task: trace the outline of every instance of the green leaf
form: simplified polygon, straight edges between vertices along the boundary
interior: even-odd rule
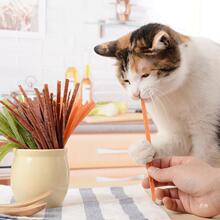
[[[7,118],[6,119],[2,112],[0,112],[0,127],[1,133],[5,134],[10,137],[15,137],[8,123]]]
[[[0,162],[9,152],[9,151],[13,149],[14,148],[19,148],[19,145],[12,143],[8,143],[0,147]]]
[[[7,133],[5,131],[0,128],[0,135],[5,136],[7,136]]]
[[[17,121],[17,125],[19,133],[23,139],[25,143],[29,148],[33,149],[37,149],[37,146],[31,134],[18,122]]]
[[[24,140],[23,139],[20,135],[16,126],[15,120],[16,120],[7,109],[8,108],[3,107],[3,111],[5,116],[7,119],[8,125],[9,123],[10,128],[12,131],[15,137],[20,143],[24,143],[25,144]]]
[[[19,122],[13,114],[5,107],[2,108],[3,111],[1,112],[0,110],[0,135],[4,136],[7,140],[7,137],[9,137],[13,138],[22,144],[26,145],[28,148],[35,149],[37,148],[37,145],[33,137],[29,131],[21,124]],[[11,142],[14,142],[10,140],[8,140]]]
[[[28,147],[32,149],[36,149],[37,147],[36,143],[29,131],[26,130],[18,121],[10,112],[7,108],[3,107],[3,112],[4,113],[0,112],[0,135],[7,137],[11,137],[15,139],[19,142],[26,145]]]

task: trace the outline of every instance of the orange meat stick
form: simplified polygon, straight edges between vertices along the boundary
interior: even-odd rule
[[[145,131],[146,140],[150,143],[151,143],[151,138],[149,125],[148,121],[148,117],[145,103],[143,99],[141,99],[141,106],[143,115]],[[149,182],[151,193],[152,199],[155,203],[156,200],[155,185],[153,178],[149,176]],[[150,163],[147,163],[147,168],[151,166],[152,164],[152,162],[148,162]]]

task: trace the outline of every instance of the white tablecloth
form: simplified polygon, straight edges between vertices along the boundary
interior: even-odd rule
[[[163,209],[152,202],[150,197],[144,190],[140,185],[132,185],[134,186],[116,187],[90,188],[70,188],[65,199],[62,207],[50,209],[46,209],[42,211],[33,217],[29,218],[25,217],[11,217],[5,216],[0,214],[0,219],[10,219],[14,220],[19,219],[25,220],[24,219],[38,220],[42,219],[47,220],[53,219],[54,220],[113,220],[170,220],[167,214]],[[0,204],[7,204],[13,202],[13,197],[12,192],[10,187],[6,186],[0,186]]]

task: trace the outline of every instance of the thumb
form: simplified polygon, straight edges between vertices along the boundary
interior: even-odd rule
[[[159,182],[173,182],[173,168],[166,168],[162,169],[155,167],[152,166],[148,168],[148,175],[152,177],[154,179]]]

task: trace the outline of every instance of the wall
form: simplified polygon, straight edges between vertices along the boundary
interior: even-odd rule
[[[104,18],[114,17],[114,13],[111,5],[109,5],[110,0],[62,0],[46,0],[46,33],[44,37],[39,39],[21,38],[5,38],[0,36],[0,93],[7,93],[15,90],[20,83],[25,84],[26,77],[30,75],[36,77],[37,81],[36,86],[40,86],[44,82],[50,82],[51,86],[55,85],[57,79],[63,79],[65,71],[68,66],[76,66],[82,75],[85,60],[84,58],[86,53],[90,53],[89,60],[91,67],[94,84],[96,100],[100,100],[127,99],[125,93],[115,79],[113,61],[110,59],[103,58],[93,53],[93,46],[103,41],[115,38],[135,28],[131,27],[114,26],[107,28],[105,38],[100,39],[98,25],[94,23],[99,19]],[[183,1],[169,0],[137,0],[133,2],[143,6],[134,16],[141,18],[139,23],[143,24],[154,21],[165,23],[184,33],[196,35],[202,35],[219,40],[220,38],[219,31],[212,27],[219,19],[218,11],[216,11],[215,6],[218,2],[213,0],[213,5],[207,0],[187,0]],[[207,13],[207,7],[211,10]],[[94,24],[87,24],[89,22]]]

